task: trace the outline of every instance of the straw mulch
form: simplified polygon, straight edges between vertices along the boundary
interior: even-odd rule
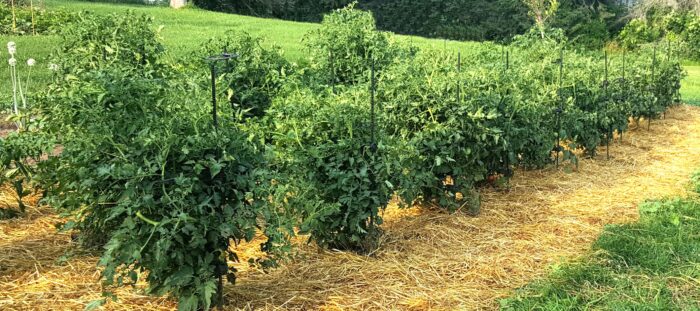
[[[688,176],[700,166],[700,108],[681,106],[671,110],[666,119],[652,122],[651,131],[647,131],[645,121],[642,128],[633,130],[611,146],[612,160],[606,160],[604,146],[596,159],[582,159],[577,172],[565,168],[517,172],[509,192],[482,188],[482,215],[476,219],[463,214],[449,215],[437,210],[418,207],[402,210],[392,207],[386,211],[385,233],[379,249],[370,256],[334,251],[323,251],[311,245],[301,244],[294,260],[268,273],[242,266],[238,285],[226,287],[227,309],[358,310],[452,310],[497,309],[499,300],[526,283],[546,274],[552,264],[575,258],[586,251],[605,224],[634,221],[637,216],[637,204],[648,198],[686,195]],[[54,224],[60,220],[47,209],[32,209],[28,218],[0,222],[0,310],[79,310],[88,302],[100,297],[99,273],[95,267],[97,256],[78,252],[66,234],[55,234]],[[176,308],[172,300],[142,296],[139,288],[118,290],[119,302],[105,305],[107,310],[168,310]],[[257,252],[254,246],[241,246],[242,258]],[[67,252],[76,252],[70,260],[62,262],[58,259]]]

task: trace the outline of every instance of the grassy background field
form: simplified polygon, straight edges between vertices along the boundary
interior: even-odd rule
[[[156,27],[163,26],[161,33],[163,42],[173,55],[183,55],[195,50],[208,39],[222,35],[231,30],[243,31],[265,38],[265,44],[269,46],[274,45],[281,47],[290,61],[301,62],[306,58],[306,48],[303,41],[304,36],[318,27],[318,24],[294,22],[221,13],[207,11],[191,7],[179,10],[163,7],[128,4],[100,3],[69,0],[46,0],[46,6],[50,9],[61,9],[73,11],[90,11],[84,14],[106,14],[130,10],[152,16]],[[0,36],[0,42],[3,46],[0,55],[0,75],[8,77],[0,80],[0,104],[6,104],[11,95],[11,88],[4,44],[8,41],[16,41],[18,48],[18,61],[24,65],[27,58],[36,58],[38,65],[32,71],[32,85],[36,88],[47,84],[51,76],[48,67],[48,57],[59,41],[58,36]],[[395,40],[409,42],[423,49],[446,49],[455,52],[476,47],[480,43],[452,41],[397,35]],[[700,65],[688,63],[685,67],[689,74],[684,82],[682,92],[684,100],[691,104],[700,105]],[[25,70],[22,75],[27,75]]]
[[[687,103],[693,105],[700,106],[700,66],[684,66],[687,71],[688,75],[682,84],[681,92],[683,100]]]
[[[223,35],[229,31],[245,31],[255,36],[264,37],[264,44],[270,46],[274,45],[282,48],[287,59],[294,62],[301,62],[306,58],[305,47],[303,40],[304,36],[318,27],[318,24],[294,22],[221,13],[207,11],[192,7],[176,10],[164,7],[129,4],[100,3],[69,0],[46,0],[47,9],[61,9],[73,11],[90,11],[84,14],[106,14],[122,12],[129,10],[153,16],[155,27],[163,26],[160,34],[165,45],[173,55],[184,55],[196,50],[210,38]],[[0,76],[8,78],[0,78],[0,104],[6,104],[11,92],[5,43],[9,41],[16,41],[18,49],[18,61],[24,65],[27,58],[36,58],[38,65],[33,70],[33,86],[38,87],[47,83],[51,76],[48,70],[48,56],[60,40],[57,36],[0,36]],[[396,40],[411,43],[422,48],[447,49],[455,52],[477,46],[480,43],[430,39],[421,37],[397,35]]]

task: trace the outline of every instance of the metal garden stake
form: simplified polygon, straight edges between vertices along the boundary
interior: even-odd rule
[[[561,150],[561,115],[563,111],[563,100],[562,96],[563,76],[564,53],[563,46],[560,50],[559,67],[559,82],[558,91],[559,107],[555,110],[556,114],[557,124],[557,136],[556,157],[556,167],[560,166],[559,165],[559,153]]]
[[[217,62],[223,61],[227,61],[234,58],[236,58],[240,55],[228,53],[224,50],[223,54],[215,55],[205,58],[210,63],[211,77],[212,104],[212,112],[213,124],[216,129],[218,129],[217,101],[216,92],[216,68]]]
[[[458,107],[461,103],[461,52],[459,52],[458,55],[457,71],[458,75],[457,80],[457,101]]]
[[[608,50],[604,51],[605,71],[604,75],[605,75],[603,83],[604,83],[604,94],[606,102],[606,107],[607,113],[610,113],[609,109],[609,105],[608,80],[608,56],[607,51]],[[610,153],[609,151],[610,147],[610,143],[611,137],[613,133],[612,124],[611,125],[610,123],[606,141],[606,146],[607,160],[611,159],[610,158]]]
[[[657,46],[656,44],[654,45],[651,71],[652,69],[651,76],[651,86],[650,91],[653,95],[656,87],[655,79],[656,59],[657,50]],[[649,111],[648,115],[648,130],[650,130],[651,117],[652,111]]]
[[[375,69],[375,61],[373,57],[371,67],[371,95],[370,99],[371,109],[371,144],[370,149],[372,152],[376,152],[377,148],[375,133],[375,122],[376,124],[375,115],[375,92],[376,88]]]
[[[215,130],[218,130],[217,100],[216,91],[216,66],[218,62],[223,61],[229,62],[227,61],[231,59],[239,56],[237,54],[233,54],[227,53],[225,49],[223,53],[219,55],[214,55],[206,58],[210,65],[211,75],[212,106],[212,115],[213,123]],[[226,273],[221,271],[221,267],[217,267],[215,269],[218,275],[217,294],[217,303],[219,310],[223,310],[223,275]]]

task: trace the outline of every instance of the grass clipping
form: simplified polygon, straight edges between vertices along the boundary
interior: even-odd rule
[[[670,110],[665,119],[652,122],[651,131],[647,131],[645,123],[611,144],[611,160],[606,159],[604,146],[596,158],[582,159],[576,173],[564,168],[517,172],[510,184],[510,192],[482,189],[482,215],[477,218],[458,213],[454,215],[422,207],[400,210],[393,206],[386,211],[385,233],[376,252],[369,256],[337,251],[327,251],[301,243],[296,258],[268,274],[241,265],[238,285],[226,287],[227,310],[249,309],[330,310],[416,310],[497,309],[499,300],[530,281],[546,274],[550,265],[582,254],[587,250],[606,224],[634,221],[637,217],[636,205],[645,199],[686,195],[688,177],[700,164],[700,107],[680,106]],[[77,253],[68,261],[59,260],[66,252],[75,251],[69,236],[55,233],[54,225],[59,219],[49,211],[33,208],[27,218],[0,222],[0,310],[79,310],[90,301],[100,298],[99,271],[95,268],[96,255]],[[105,305],[106,310],[170,310],[176,307],[174,300],[143,296],[139,288],[118,290],[119,302]],[[257,246],[243,244],[238,250],[243,258],[257,254]]]

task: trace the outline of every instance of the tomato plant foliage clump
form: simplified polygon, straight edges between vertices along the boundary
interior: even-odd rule
[[[395,152],[397,147],[378,125],[383,119],[372,120],[369,92],[359,89],[354,89],[342,94],[315,95],[309,89],[299,89],[284,97],[272,107],[269,115],[271,131],[276,133],[274,140],[283,157],[284,167],[297,189],[292,201],[300,213],[302,232],[310,233],[312,239],[322,246],[363,251],[372,250],[379,235],[378,226],[383,222],[379,214],[388,203],[394,190],[390,180],[392,172],[398,169],[398,159],[389,155]]]
[[[274,205],[264,156],[265,148],[256,140],[250,140],[249,129],[227,109],[218,129],[213,128],[206,92],[181,68],[165,61],[157,47],[141,53],[133,52],[113,58],[97,58],[86,64],[80,54],[62,53],[57,56],[66,72],[49,90],[41,107],[47,130],[54,134],[62,148],[61,154],[43,162],[48,202],[71,219],[65,226],[80,231],[85,242],[104,246],[105,251],[100,261],[107,285],[132,284],[144,276],[149,285],[148,292],[161,295],[168,293],[179,298],[180,310],[195,310],[211,306],[217,288],[216,277],[223,276],[234,282],[235,270],[226,263],[238,259],[229,246],[231,242],[250,241],[261,231],[267,238],[262,249],[272,252],[286,241],[288,232],[280,225],[284,222]],[[152,31],[138,40],[131,36],[116,38],[103,47],[106,51],[140,51],[144,46],[155,47],[160,43],[143,41],[156,38],[148,18],[112,15],[105,17],[95,17],[80,25],[84,32],[98,32],[107,25],[118,24],[127,31]],[[102,46],[102,37],[80,38],[83,46]],[[77,63],[93,69],[89,70],[75,69]],[[69,32],[68,37],[75,39],[75,34]]]

